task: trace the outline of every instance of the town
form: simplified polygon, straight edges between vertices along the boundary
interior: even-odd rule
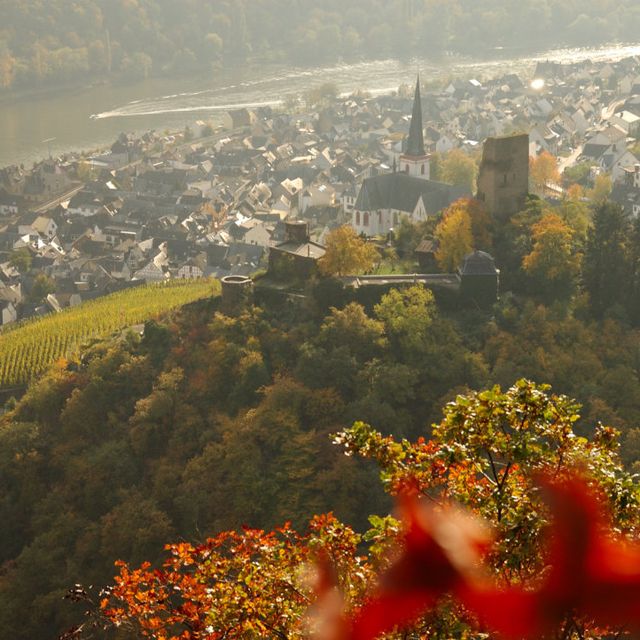
[[[497,216],[502,205],[485,192],[478,170],[485,140],[526,133],[529,158],[557,157],[556,171],[536,185],[525,167],[518,175],[513,208],[529,190],[554,201],[566,197],[561,174],[589,188],[598,183],[633,217],[640,211],[640,58],[628,58],[618,62],[539,63],[529,78],[510,73],[492,79],[457,79],[431,86],[401,87],[393,94],[374,97],[361,93],[340,97],[333,86],[322,86],[296,104],[230,111],[222,128],[200,121],[177,133],[149,132],[139,137],[122,133],[109,149],[89,155],[72,154],[59,158],[49,157],[30,168],[10,166],[0,170],[0,325],[47,314],[126,288],[178,278],[249,276],[278,262],[267,256],[288,252],[308,260],[321,258],[328,233],[345,224],[382,247],[389,243],[404,216],[416,223],[430,219],[459,198],[477,196]],[[418,250],[414,271],[425,272]],[[433,252],[432,241],[421,243],[423,253]],[[425,271],[436,276],[437,268],[431,263]]]

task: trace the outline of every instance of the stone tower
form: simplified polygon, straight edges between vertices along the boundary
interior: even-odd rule
[[[415,90],[414,99],[410,129],[405,152],[400,156],[399,163],[399,170],[412,176],[428,180],[430,176],[429,163],[429,157],[425,154],[423,131],[422,107],[421,103],[420,82],[418,76]]]
[[[489,212],[498,220],[504,221],[519,211],[523,209],[529,186],[529,134],[519,134],[503,137],[489,138],[484,142],[483,155],[478,177],[477,199],[484,202]]]

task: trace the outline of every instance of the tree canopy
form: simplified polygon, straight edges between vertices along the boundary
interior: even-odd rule
[[[169,557],[160,571],[145,563],[138,570],[123,563],[114,588],[101,603],[101,615],[109,624],[132,626],[154,639],[188,637],[205,632],[212,638],[242,638],[249,632],[302,639],[311,628],[321,640],[372,638],[393,630],[392,638],[416,635],[479,638],[478,620],[508,638],[537,637],[551,633],[561,638],[604,637],[611,630],[640,622],[633,597],[640,584],[640,548],[630,548],[603,533],[605,516],[618,535],[637,536],[640,525],[640,495],[632,476],[622,470],[617,454],[617,434],[612,428],[600,427],[591,440],[575,436],[579,407],[572,399],[549,393],[549,387],[521,380],[504,392],[498,387],[463,395],[446,405],[442,422],[433,426],[431,440],[397,441],[360,422],[336,435],[335,442],[348,452],[376,460],[386,490],[401,496],[400,522],[391,516],[371,518],[371,528],[362,538],[330,516],[315,516],[306,535],[297,534],[287,525],[271,533],[253,530],[223,533],[198,547],[184,543],[168,545]],[[318,569],[315,581],[304,580],[302,568],[313,561]],[[434,508],[407,496],[407,486],[413,494],[428,496]],[[468,515],[453,510],[450,501],[466,507]],[[577,477],[578,469],[589,469],[583,481]],[[596,485],[599,496],[585,486],[587,481]],[[484,519],[485,525],[471,519],[471,515]],[[357,552],[366,541],[366,552]]]
[[[319,261],[319,268],[322,274],[329,276],[340,276],[361,274],[371,270],[378,256],[378,252],[374,246],[358,236],[354,229],[348,225],[344,225],[335,229],[328,234],[326,241],[326,253]]]
[[[135,79],[154,74],[183,74],[251,60],[313,64],[361,57],[404,56],[453,50],[468,52],[489,51],[488,42],[494,46],[539,48],[563,43],[580,46],[632,41],[640,25],[640,13],[634,1],[592,0],[573,6],[559,0],[549,0],[528,5],[516,13],[497,1],[473,5],[459,0],[444,2],[423,2],[354,0],[346,7],[335,0],[326,0],[321,4],[300,0],[294,4],[278,0],[223,0],[214,4],[201,0],[183,0],[179,5],[170,0],[84,0],[72,2],[65,0],[5,0],[0,6],[0,89],[82,80],[114,74]]]

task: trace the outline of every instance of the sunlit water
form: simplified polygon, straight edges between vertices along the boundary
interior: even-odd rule
[[[613,61],[640,54],[640,44],[607,46],[597,49],[558,49],[534,55],[513,55],[506,51],[497,51],[488,60],[474,60],[467,57],[448,56],[436,61],[427,58],[404,61],[391,59],[309,68],[277,66],[248,66],[240,69],[226,70],[210,77],[175,79],[155,79],[131,85],[100,86],[29,99],[21,99],[0,104],[0,166],[13,163],[30,163],[51,153],[58,154],[74,150],[91,149],[110,144],[121,131],[176,130],[201,118],[220,124],[222,113],[231,108],[277,105],[293,94],[300,94],[325,82],[334,82],[344,94],[360,89],[376,95],[395,90],[401,83],[413,83],[418,68],[425,81],[449,76],[486,77],[506,72],[530,74],[536,61],[574,62],[589,59],[596,61]]]

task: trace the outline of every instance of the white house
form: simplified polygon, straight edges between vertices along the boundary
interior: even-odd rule
[[[12,302],[4,300],[0,300],[0,325],[3,326],[17,321],[17,317],[18,317],[16,308]]]
[[[335,202],[336,191],[330,184],[322,184],[318,186],[307,187],[303,191],[301,197],[301,213],[305,213],[309,207],[320,207],[333,206]]]

